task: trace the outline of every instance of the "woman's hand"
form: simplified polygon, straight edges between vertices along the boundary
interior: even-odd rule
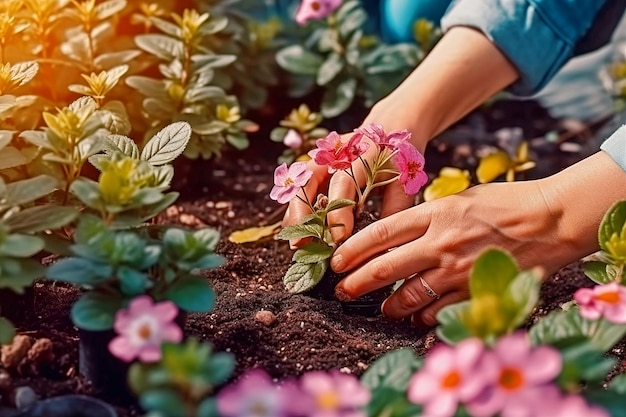
[[[598,249],[597,229],[604,214],[615,201],[626,197],[626,174],[605,152],[600,152],[562,172],[546,179],[526,182],[488,184],[474,187],[459,194],[424,203],[376,222],[343,243],[337,250],[331,260],[331,266],[336,272],[355,271],[337,285],[338,297],[354,298],[399,280],[410,278],[383,303],[383,313],[392,320],[412,316],[414,323],[430,326],[436,325],[436,313],[444,306],[468,298],[468,278],[471,267],[477,256],[489,247],[503,248],[511,253],[523,269],[541,265],[548,274]],[[440,298],[429,296],[420,276]]]

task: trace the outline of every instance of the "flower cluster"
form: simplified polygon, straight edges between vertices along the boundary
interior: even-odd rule
[[[424,415],[446,417],[455,415],[460,404],[473,417],[508,416],[571,416],[575,415],[596,416],[610,416],[604,410],[588,405],[583,398],[575,395],[563,395],[554,382],[562,370],[562,358],[558,350],[549,346],[532,347],[526,333],[519,332],[501,337],[492,349],[488,349],[480,339],[474,338],[466,339],[454,346],[440,345],[434,348],[426,358],[424,365],[411,379],[408,389],[409,400],[424,407]]]
[[[354,182],[358,197],[357,212],[362,208],[369,194],[374,188],[385,185],[397,180],[402,184],[407,194],[416,194],[429,179],[424,169],[425,158],[410,142],[411,134],[405,130],[399,130],[386,133],[380,124],[370,124],[356,130],[347,141],[343,141],[341,136],[336,132],[331,132],[324,138],[316,140],[316,148],[307,153],[316,164],[327,167],[330,174],[342,171],[351,177]],[[289,167],[284,163],[277,167],[274,174],[274,185],[269,197],[283,204],[298,196],[299,189],[305,186],[312,174],[304,162],[296,162]],[[366,178],[363,189],[357,180],[352,165],[358,159],[362,160]],[[362,156],[371,148],[375,148],[371,160],[365,161]],[[315,212],[305,192],[306,203]],[[368,138],[369,142],[363,139]]]
[[[165,342],[180,342],[183,337],[182,330],[174,321],[178,314],[178,309],[172,301],[166,301],[154,303],[150,297],[145,295],[134,298],[129,304],[128,308],[119,310],[115,318],[114,329],[118,335],[109,344],[109,352],[126,363],[138,359],[143,362],[155,362],[161,360],[161,345]]]
[[[594,288],[582,288],[576,291],[574,298],[580,308],[580,312],[581,316],[588,320],[596,320],[602,317],[611,323],[616,324],[626,324],[626,287],[616,282],[613,282],[608,284],[595,286]]]
[[[297,381],[288,381],[282,384],[275,384],[265,372],[258,370],[251,370],[236,383],[223,389],[217,397],[217,408],[222,417],[286,417],[291,416],[324,417],[366,417],[365,412],[361,409],[370,402],[371,394],[360,382],[356,377],[336,371],[325,372],[321,371],[314,371],[306,373]]]

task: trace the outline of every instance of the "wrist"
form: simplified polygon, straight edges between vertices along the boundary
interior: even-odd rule
[[[609,155],[601,151],[556,174],[538,181],[539,186],[549,209],[558,225],[557,244],[564,244],[570,251],[572,255],[569,261],[573,261],[598,250],[598,228],[603,217],[610,207],[618,201],[626,198],[626,172],[612,160]]]

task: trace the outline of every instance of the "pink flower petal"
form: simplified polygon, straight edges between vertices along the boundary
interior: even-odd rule
[[[171,301],[167,300],[155,304],[153,310],[153,314],[157,317],[159,321],[164,322],[170,322],[174,320],[177,316],[179,311],[176,305]]]
[[[458,399],[453,395],[446,393],[439,393],[430,400],[424,407],[424,413],[429,416],[446,417],[452,417],[455,413],[457,409],[458,405]]]
[[[161,330],[161,337],[162,341],[165,341],[177,343],[182,341],[183,337],[183,333],[181,329],[176,323],[170,323],[163,326]]]
[[[136,315],[145,313],[150,311],[153,305],[153,300],[149,296],[145,295],[141,295],[134,298],[129,304],[128,308],[130,315]]]
[[[282,186],[288,177],[288,168],[286,163],[283,163],[277,167],[274,172],[274,184]]]
[[[438,394],[440,389],[437,379],[438,375],[434,375],[422,369],[413,375],[408,386],[407,396],[410,401],[417,404],[422,404],[428,401]]]
[[[292,149],[297,149],[301,147],[303,143],[303,139],[301,135],[295,130],[290,128],[283,139],[283,144],[288,147]]]
[[[108,347],[109,351],[112,355],[125,362],[130,362],[136,358],[138,353],[137,349],[129,343],[127,338],[120,336],[113,338],[109,343]]]
[[[524,365],[525,374],[529,382],[536,384],[541,384],[553,381],[560,373],[562,369],[562,359],[560,353],[554,348],[547,346],[540,346],[533,349],[530,353]]]
[[[160,360],[162,355],[160,346],[143,346],[139,352],[138,356],[141,362],[150,363],[156,362]]]
[[[579,288],[575,293],[573,299],[579,304],[586,304],[592,301],[594,297],[594,293],[592,289],[588,288]]]

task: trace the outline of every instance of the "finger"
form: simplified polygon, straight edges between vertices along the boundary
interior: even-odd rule
[[[371,260],[339,282],[335,291],[349,297],[354,298],[394,283],[415,273],[416,270],[425,270],[436,267],[440,259],[435,255],[421,254],[417,256],[417,243],[404,245],[381,255]]]
[[[331,234],[334,242],[337,243],[342,241],[351,234],[354,226],[354,207],[351,206],[331,211],[328,215],[328,220],[330,225],[344,225],[331,228]],[[356,200],[356,184],[350,175],[345,172],[337,172],[330,178],[328,194],[329,201],[340,199],[345,199]]]
[[[397,181],[395,181],[384,188],[383,198],[381,212],[381,217],[387,217],[413,206],[415,203],[415,196],[406,194],[402,185]]]
[[[427,212],[419,206],[407,211],[401,212],[377,221],[373,223],[344,242],[335,252],[331,260],[331,267],[336,272],[342,272],[352,269],[378,254],[421,237],[427,230],[430,220]],[[418,256],[414,253],[409,255],[409,259]],[[416,272],[414,268],[410,273]],[[409,274],[399,278],[405,278]]]
[[[422,309],[412,314],[411,321],[417,326],[421,328],[428,328],[436,326],[439,323],[436,317],[438,313],[443,307],[469,299],[469,292],[465,291],[455,291],[444,295],[438,300],[432,302]]]
[[[393,320],[398,320],[411,315],[436,301],[442,300],[428,294],[428,287],[434,291],[438,296],[443,297],[451,289],[446,287],[446,281],[438,280],[432,277],[439,275],[432,270],[418,273],[415,277],[405,281],[390,297],[386,299],[381,308],[383,315]],[[420,277],[424,279],[426,286],[421,282]]]
[[[308,168],[314,173],[304,187],[304,192],[301,188],[297,194],[300,198],[293,198],[290,202],[287,210],[283,218],[283,227],[299,223],[303,217],[311,213],[311,209],[304,201],[308,199],[313,204],[318,193],[328,182],[329,175],[327,171],[326,167],[322,167],[312,162],[308,162]]]

